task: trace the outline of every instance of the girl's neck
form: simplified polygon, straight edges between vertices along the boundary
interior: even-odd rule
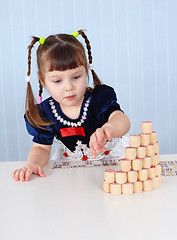
[[[62,111],[67,117],[73,119],[77,119],[80,115],[81,108],[84,98],[84,96],[81,101],[76,105],[72,106],[64,106],[59,104]]]

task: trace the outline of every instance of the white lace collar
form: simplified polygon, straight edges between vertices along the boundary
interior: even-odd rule
[[[49,101],[50,107],[51,105],[51,110],[57,120],[59,120],[63,125],[67,125],[73,127],[77,127],[81,126],[84,122],[86,118],[89,104],[90,100],[90,96],[86,101],[83,108],[83,113],[81,117],[80,116],[80,120],[76,123],[72,122],[73,121],[66,120],[59,115],[56,109],[55,103],[54,103],[53,99],[50,99]]]

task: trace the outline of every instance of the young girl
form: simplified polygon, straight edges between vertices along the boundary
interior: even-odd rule
[[[28,48],[28,70],[26,79],[27,83],[27,87],[26,102],[25,106],[26,110],[25,118],[27,130],[33,137],[34,144],[29,154],[25,167],[14,171],[13,176],[16,181],[28,181],[32,173],[37,174],[41,177],[45,177],[42,167],[48,162],[54,137],[57,139],[72,153],[74,152],[78,143],[88,148],[92,157],[96,158],[97,154],[105,151],[105,144],[113,138],[119,138],[126,134],[130,128],[130,122],[128,118],[123,112],[117,102],[116,94],[112,88],[101,83],[93,68],[90,42],[83,31],[79,30],[71,35],[63,34],[52,35],[45,39],[41,38],[33,37],[32,41]],[[38,40],[40,44],[37,50],[38,76],[39,80],[39,98],[40,104],[35,104],[35,100],[33,94],[30,82],[31,64],[31,50]],[[78,34],[84,38],[88,52],[89,65],[88,64],[83,46],[77,39]],[[93,77],[94,89],[87,87],[88,72],[90,69]],[[42,96],[43,87],[47,88],[51,96],[42,102]]]

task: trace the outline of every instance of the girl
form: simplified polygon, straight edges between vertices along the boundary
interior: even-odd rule
[[[71,35],[65,34],[52,35],[45,39],[41,38],[33,37],[32,41],[28,48],[28,70],[26,79],[27,83],[27,87],[26,102],[25,106],[26,110],[25,118],[27,130],[33,137],[34,144],[29,154],[25,167],[14,171],[13,176],[16,181],[28,181],[32,173],[37,174],[41,177],[45,177],[42,167],[48,162],[54,137],[56,137],[71,153],[75,153],[76,145],[80,144],[89,150],[92,157],[96,159],[96,154],[100,153],[105,151],[105,144],[113,138],[119,138],[126,134],[130,128],[130,122],[128,118],[123,112],[117,102],[116,95],[113,88],[102,84],[95,72],[93,68],[90,42],[83,31],[79,30]],[[31,50],[38,40],[40,44],[37,50],[38,76],[39,80],[39,105],[35,104],[35,100],[33,94],[30,82],[31,64]],[[89,65],[87,62],[85,52],[83,46],[77,39],[78,34],[84,38],[88,52]],[[88,69],[90,69],[93,77],[94,89],[87,87]],[[51,96],[43,102],[41,97],[43,87],[47,88]],[[64,153],[65,157],[67,157],[67,153]]]

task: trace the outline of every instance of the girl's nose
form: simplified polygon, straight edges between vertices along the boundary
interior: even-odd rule
[[[67,91],[71,91],[72,89],[72,85],[70,81],[66,81],[65,83],[65,87],[64,90]]]

